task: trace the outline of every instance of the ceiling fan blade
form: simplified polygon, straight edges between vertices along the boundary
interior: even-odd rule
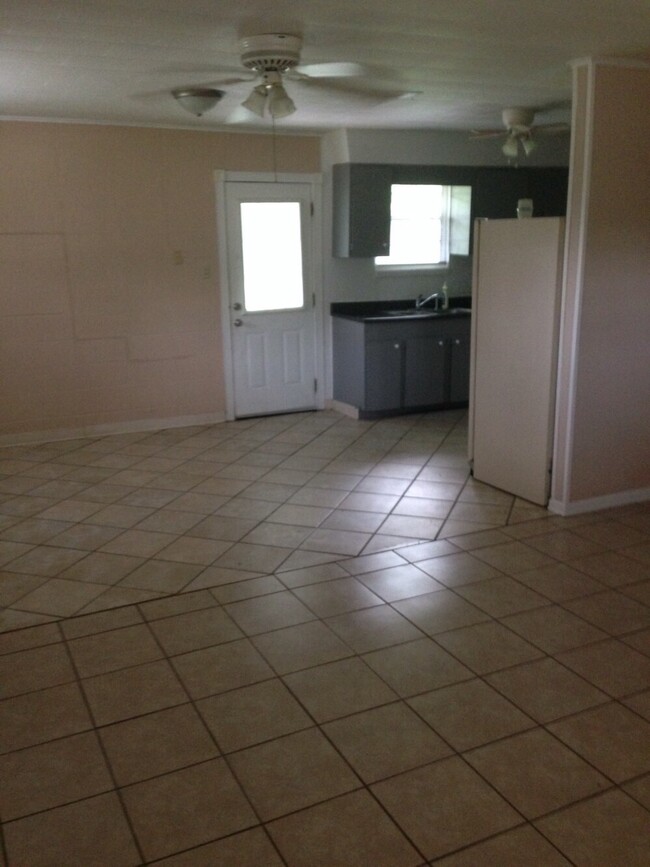
[[[288,76],[292,78],[296,72],[298,76],[307,76],[311,78],[341,78],[360,77],[368,74],[368,67],[358,63],[350,62],[332,62],[328,63],[323,63],[300,65],[289,72]]]
[[[296,79],[288,83],[288,89],[301,89],[308,90],[317,89],[319,93],[337,97],[338,99],[345,98],[351,99],[367,105],[377,105],[386,101],[406,98],[417,94],[413,91],[396,90],[386,87],[378,87],[359,82],[348,82],[342,79],[325,80],[307,77]]]
[[[543,135],[559,135],[570,131],[570,125],[566,123],[553,123],[551,124],[544,124],[534,127],[533,130],[535,134],[539,133]]]
[[[507,130],[501,129],[502,130],[493,129],[491,130],[471,130],[470,135],[470,139],[493,138],[501,137],[507,135]]]

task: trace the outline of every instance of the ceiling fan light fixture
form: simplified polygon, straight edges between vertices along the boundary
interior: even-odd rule
[[[172,95],[184,109],[195,116],[200,117],[206,112],[215,107],[225,94],[224,91],[214,88],[186,88],[173,90]]]
[[[522,139],[522,146],[524,151],[527,157],[537,146],[537,143],[529,136]]]
[[[275,84],[269,88],[268,99],[268,104],[269,112],[274,119],[286,117],[292,114],[296,111],[296,106],[281,84]]]
[[[247,99],[241,103],[243,107],[260,117],[264,118],[264,114],[267,100],[267,91],[265,85],[259,85],[253,89]]]
[[[509,135],[504,144],[502,148],[502,152],[509,158],[516,158],[518,154],[518,141],[517,137],[513,135]]]

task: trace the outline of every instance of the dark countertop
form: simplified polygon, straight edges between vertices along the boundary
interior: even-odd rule
[[[378,301],[358,302],[335,302],[330,305],[330,312],[333,317],[345,318],[357,321],[392,321],[428,319],[469,317],[471,313],[471,295],[449,297],[449,307],[445,310],[437,311],[431,306],[419,309],[415,308],[415,300]]]

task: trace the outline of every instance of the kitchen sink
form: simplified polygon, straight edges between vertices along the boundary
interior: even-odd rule
[[[431,308],[407,308],[403,309],[392,309],[384,310],[379,313],[380,317],[411,318],[426,318],[447,316],[464,315],[471,313],[471,308],[453,308],[438,311]]]

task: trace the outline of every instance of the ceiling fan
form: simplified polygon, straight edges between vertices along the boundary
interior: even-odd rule
[[[198,107],[202,106],[202,113],[215,105],[224,94],[217,87],[253,83],[252,90],[240,104],[246,111],[243,116],[253,113],[262,119],[268,114],[273,120],[289,116],[296,111],[296,105],[284,86],[289,81],[298,91],[304,85],[333,91],[339,95],[346,93],[373,103],[406,95],[403,91],[397,92],[386,89],[368,88],[357,83],[344,83],[345,79],[366,77],[370,71],[366,66],[351,62],[336,62],[300,65],[302,42],[301,36],[281,33],[268,33],[243,37],[239,42],[241,62],[248,74],[216,80],[208,87],[180,88],[171,92],[182,106],[195,114],[199,115]],[[204,103],[188,100],[188,94],[205,97]],[[234,117],[226,120],[242,120],[241,112],[236,112]]]
[[[517,158],[520,146],[527,157],[537,145],[534,135],[540,134],[545,135],[561,134],[567,132],[570,127],[565,123],[558,123],[534,125],[535,109],[518,107],[504,109],[502,113],[503,122],[505,129],[479,130],[472,130],[471,139],[500,137],[505,136],[505,141],[502,147],[503,153],[509,158]]]

